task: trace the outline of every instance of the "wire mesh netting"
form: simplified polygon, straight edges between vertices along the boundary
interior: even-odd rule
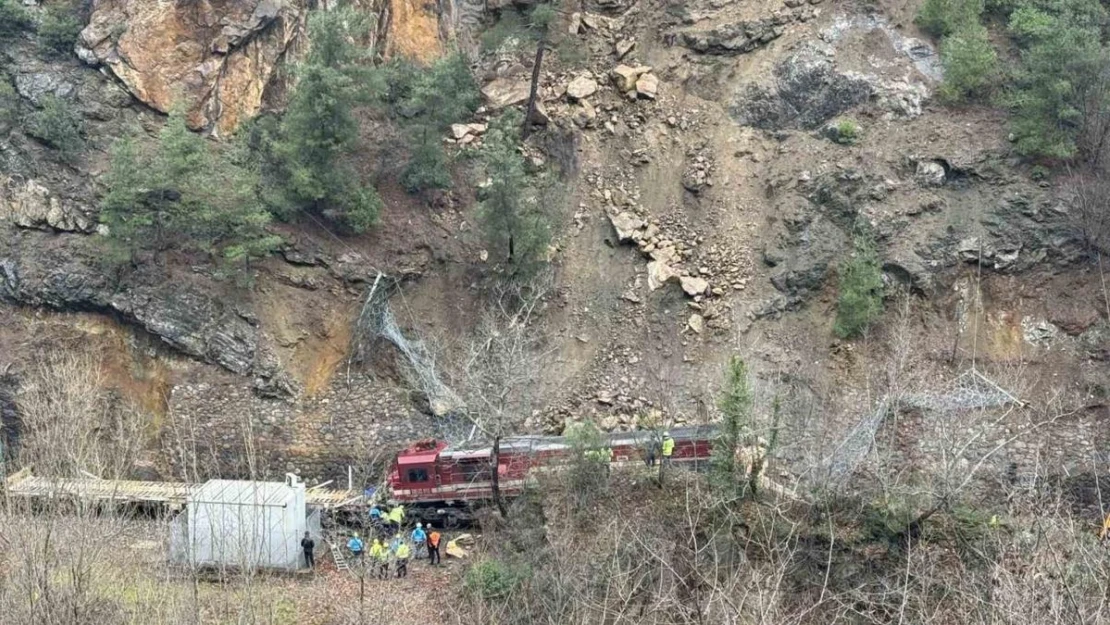
[[[1013,403],[1022,404],[1020,400],[973,367],[934,392],[905,393],[895,396],[887,395],[882,398],[873,410],[862,418],[848,433],[826,461],[829,478],[841,479],[851,474],[865,459],[874,445],[876,434],[887,416],[904,409],[916,409],[926,414],[935,413],[950,414],[1001,407]]]
[[[436,425],[439,435],[450,441],[464,440],[469,436],[471,423],[457,414],[457,408],[463,404],[457,394],[443,381],[438,372],[435,355],[422,340],[408,337],[401,329],[389,304],[391,292],[397,287],[395,281],[379,273],[368,290],[355,327],[348,366],[348,382],[350,378],[350,362],[366,362],[379,339],[383,339],[393,345],[403,357],[406,365],[405,370],[412,384],[424,394],[433,413],[437,416]]]

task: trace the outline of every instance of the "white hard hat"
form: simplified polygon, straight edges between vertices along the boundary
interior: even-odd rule
[[[670,435],[669,431],[664,431],[662,436],[669,437]]]
[[[417,528],[422,528],[423,526],[421,522],[417,522],[416,525]]]

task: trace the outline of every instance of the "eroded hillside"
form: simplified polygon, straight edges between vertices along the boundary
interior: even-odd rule
[[[531,167],[555,166],[562,175],[552,207],[551,281],[533,322],[542,366],[522,429],[560,433],[568,420],[590,419],[611,430],[714,419],[724,363],[737,354],[754,370],[762,419],[781,404],[783,472],[798,475],[827,464],[862,422],[885,428],[869,417],[893,395],[958,396],[971,369],[1050,416],[1032,437],[991,456],[990,465],[1014,475],[1089,471],[1106,437],[1106,290],[1077,233],[1065,184],[1033,177],[1033,166],[1017,157],[1004,111],[982,105],[942,106],[933,99],[942,72],[934,44],[912,24],[914,6],[829,2],[664,2],[644,0],[560,6],[540,82],[540,127],[524,146]],[[145,471],[166,477],[178,476],[177,451],[200,448],[206,474],[298,472],[317,480],[336,478],[412,438],[456,433],[459,425],[396,343],[420,341],[442,391],[462,382],[458,364],[481,323],[497,266],[475,224],[481,191],[465,160],[498,110],[526,100],[535,49],[529,38],[511,34],[491,49],[478,43],[485,29],[516,7],[460,4],[434,10],[402,0],[364,7],[379,16],[374,35],[384,52],[431,59],[459,45],[482,84],[483,108],[444,138],[456,160],[453,188],[444,192],[409,195],[388,166],[372,176],[384,203],[379,223],[365,235],[344,235],[318,219],[276,224],[284,246],[239,278],[192,255],[172,255],[120,268],[104,261],[98,216],[109,147],[131,126],[153,136],[176,101],[193,128],[226,139],[246,117],[281,108],[292,80],[291,63],[306,45],[304,3],[236,0],[199,6],[93,1],[72,54],[49,54],[31,34],[17,34],[2,45],[10,115],[1,123],[0,368],[9,397],[17,397],[44,349],[91,347],[103,355],[106,383],[149,410],[153,422]],[[861,223],[869,229],[882,265],[887,312],[862,340],[838,340],[833,332],[839,276]],[[69,102],[81,118],[83,148],[65,157],[20,123],[50,96]],[[359,163],[389,162],[394,148],[380,117],[362,117]],[[897,429],[898,449],[929,448],[932,438],[926,427]],[[397,328],[359,322],[379,313],[383,291]],[[1023,413],[991,424],[990,440],[1030,419]],[[242,432],[256,437],[247,454]]]

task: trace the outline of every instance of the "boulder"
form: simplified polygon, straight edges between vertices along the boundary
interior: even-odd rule
[[[571,100],[580,101],[585,99],[595,94],[598,89],[598,85],[595,79],[588,76],[578,76],[569,83],[567,87],[567,95]]]
[[[690,297],[701,295],[707,292],[709,288],[709,283],[704,279],[698,277],[688,276],[683,276],[679,279],[682,290]]]
[[[638,96],[649,99],[656,99],[658,88],[658,79],[653,73],[645,73],[635,82],[635,89]]]
[[[731,22],[706,30],[690,30],[680,34],[681,45],[699,53],[719,55],[734,55],[747,53],[762,47],[782,35],[785,29],[775,17],[756,20]]]
[[[480,91],[486,104],[490,109],[495,110],[524,103],[528,100],[530,93],[530,85],[528,81],[512,78],[498,78],[485,85]]]
[[[639,66],[633,67],[622,64],[613,69],[610,75],[613,82],[617,89],[623,93],[631,91],[636,88],[636,83],[642,75],[651,71],[651,67],[645,66]]]
[[[451,137],[457,141],[470,134],[472,130],[468,124],[452,124],[450,127]]]
[[[575,110],[573,120],[575,124],[582,128],[593,127],[596,121],[597,115],[595,107],[587,100],[583,100],[579,102],[580,107]]]
[[[662,287],[668,282],[679,276],[678,273],[669,265],[663,261],[653,260],[647,264],[647,281],[649,289],[653,291]]]
[[[626,212],[621,212],[608,216],[618,236],[618,240],[622,242],[629,241],[633,241],[639,238],[641,229],[645,226],[644,221],[632,213]]]
[[[926,160],[917,162],[915,173],[915,177],[921,184],[929,186],[939,186],[943,185],[946,179],[946,171],[943,165],[935,161]]]
[[[281,81],[272,80],[280,63],[288,56],[303,29],[307,0],[226,0],[219,2],[158,2],[150,0],[92,0],[89,24],[82,30],[76,45],[77,55],[88,64],[103,67],[125,85],[137,99],[164,113],[177,104],[184,105],[189,125],[195,129],[215,127],[226,134],[232,131],[240,122],[257,114],[268,92],[285,88]]]

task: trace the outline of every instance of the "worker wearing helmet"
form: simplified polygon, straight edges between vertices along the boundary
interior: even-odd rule
[[[407,564],[412,552],[407,542],[402,539],[397,546],[394,553],[396,560],[396,578],[407,577]]]
[[[391,528],[395,531],[399,531],[404,521],[404,515],[405,513],[403,505],[398,504],[390,510],[387,516],[388,523],[394,527]]]
[[[662,455],[662,460],[663,464],[670,464],[671,458],[673,454],[675,446],[675,442],[668,431],[664,431],[661,449]]]
[[[361,559],[364,549],[364,543],[359,537],[358,533],[354,533],[348,541],[347,546],[353,557],[357,559]]]
[[[389,557],[389,550],[387,546],[382,543],[380,539],[376,538],[370,550],[370,555],[377,567],[377,572],[379,579],[388,579]]]
[[[416,557],[421,557],[427,539],[427,535],[421,522],[417,522],[415,528],[410,535],[413,542]]]

